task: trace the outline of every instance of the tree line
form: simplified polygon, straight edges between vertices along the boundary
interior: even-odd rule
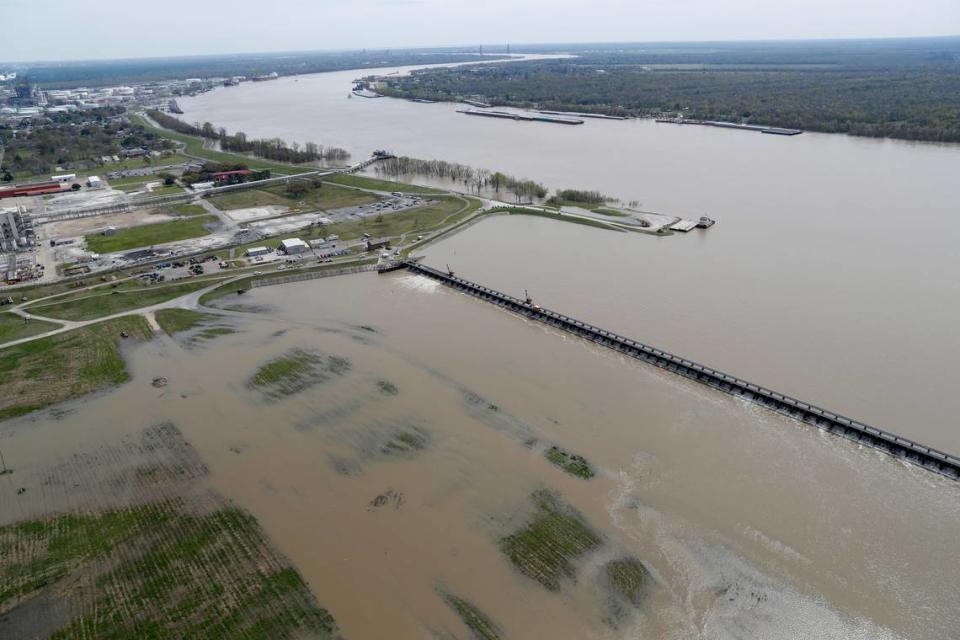
[[[157,110],[149,110],[148,115],[161,126],[179,133],[201,137],[219,142],[221,150],[254,156],[270,160],[294,164],[298,164],[323,160],[346,160],[350,154],[344,149],[336,147],[325,147],[314,142],[308,142],[302,146],[295,142],[290,145],[278,138],[268,139],[249,139],[244,132],[239,131],[231,135],[223,127],[215,128],[213,124],[206,122],[202,124],[189,124],[179,119]]]
[[[495,172],[482,168],[478,169],[466,165],[439,160],[425,160],[407,157],[395,157],[379,162],[375,167],[375,172],[380,175],[395,178],[400,176],[415,175],[443,179],[462,184],[472,192],[480,193],[487,188],[499,193],[505,191],[513,194],[518,203],[533,198],[544,198],[547,194],[547,189],[541,184],[529,179],[521,179],[499,172]]]

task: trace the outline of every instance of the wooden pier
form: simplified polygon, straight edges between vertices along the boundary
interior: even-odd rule
[[[960,480],[960,458],[832,412],[633,340],[463,279],[456,276],[412,261],[405,261],[401,265],[412,272],[441,282],[458,290],[526,317],[546,324],[734,396],[753,402],[771,410],[866,446],[871,447],[928,470],[954,480]]]

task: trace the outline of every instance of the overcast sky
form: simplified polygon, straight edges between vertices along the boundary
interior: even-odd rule
[[[220,0],[99,0],[90,3],[71,0],[0,0],[0,61],[95,59],[245,52],[406,47],[517,43],[630,41],[669,41],[960,35],[960,0]]]

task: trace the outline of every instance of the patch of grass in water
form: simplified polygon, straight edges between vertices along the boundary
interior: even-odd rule
[[[427,448],[430,442],[430,436],[428,432],[421,428],[413,426],[402,426],[394,429],[390,432],[387,438],[380,447],[380,453],[387,456],[406,455],[412,455]]]
[[[595,473],[586,459],[581,456],[573,454],[555,445],[547,449],[544,454],[546,459],[566,472],[572,475],[585,479],[589,479],[595,476]]]
[[[300,349],[295,349],[282,356],[271,361],[260,367],[248,383],[249,388],[258,389],[268,398],[277,399],[298,393],[309,387],[326,381],[335,376],[344,376],[352,366],[349,360],[331,355],[325,355]]]
[[[338,637],[336,623],[330,614],[318,605],[301,577],[271,550],[254,518],[236,509],[224,506],[207,513],[192,512],[180,498],[140,506],[103,512],[65,515],[0,527],[0,544],[11,551],[0,558],[1,607],[12,600],[33,597],[64,598],[71,602],[71,619],[46,633],[56,640],[87,638],[170,638],[197,639]]]
[[[608,562],[604,568],[605,575],[615,593],[627,602],[638,607],[642,603],[645,593],[645,589],[651,581],[651,577],[647,569],[639,559],[628,557]]]
[[[602,545],[602,539],[590,527],[575,509],[561,501],[558,495],[548,490],[537,490],[530,496],[537,510],[531,522],[516,532],[500,539],[500,549],[522,573],[535,580],[551,591],[559,591],[563,579],[575,579],[576,571],[573,562],[582,555]]]
[[[183,309],[170,308],[172,309],[161,309],[155,312],[157,322],[164,332],[171,336],[194,328],[205,322],[215,319],[214,315]]]
[[[470,629],[471,635],[477,640],[500,640],[500,629],[491,619],[472,603],[464,599],[448,593],[443,593],[443,599],[458,615],[466,626]]]
[[[607,594],[605,605],[607,612],[604,617],[605,622],[612,627],[618,627],[622,621],[628,618],[633,611],[641,606],[653,581],[647,569],[639,559],[630,556],[608,561],[602,568],[599,578],[600,584]]]
[[[399,390],[397,386],[391,382],[387,380],[379,380],[375,383],[378,389],[383,395],[394,396],[398,394]]]

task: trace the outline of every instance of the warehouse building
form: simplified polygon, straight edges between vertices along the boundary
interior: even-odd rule
[[[299,255],[310,250],[309,244],[298,238],[282,240],[280,249],[287,255]]]

